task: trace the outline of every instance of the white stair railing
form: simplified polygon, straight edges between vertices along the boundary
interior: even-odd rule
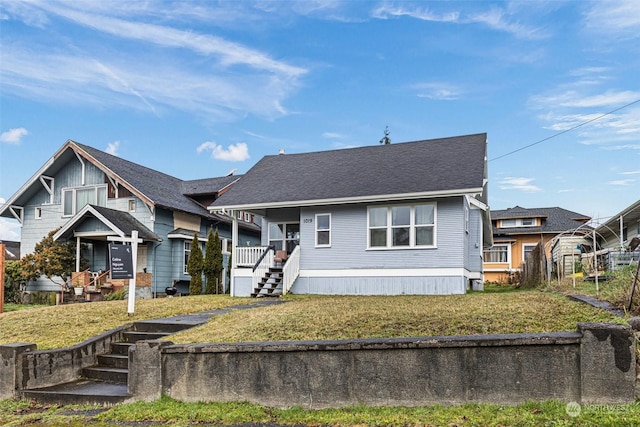
[[[286,295],[289,291],[299,274],[300,268],[300,247],[298,244],[294,249],[288,257],[283,269],[282,292],[283,295]]]
[[[274,256],[274,251],[270,248],[264,248],[264,251],[259,255],[263,257],[257,265],[252,265],[254,266],[252,283],[254,288],[258,286],[256,285],[262,280],[266,273],[273,264]]]

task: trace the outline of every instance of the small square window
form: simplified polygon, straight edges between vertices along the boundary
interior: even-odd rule
[[[42,217],[42,208],[36,206],[34,214],[35,219],[41,219]]]
[[[136,201],[134,200],[129,200],[128,203],[128,211],[131,212],[135,212],[136,208]]]

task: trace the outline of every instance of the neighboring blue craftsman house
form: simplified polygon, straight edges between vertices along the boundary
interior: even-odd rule
[[[395,295],[406,294],[462,294],[473,285],[483,283],[483,249],[492,246],[491,223],[487,200],[486,134],[479,134],[422,141],[299,154],[284,154],[264,157],[227,192],[219,197],[208,209],[235,217],[234,212],[238,210],[262,216],[262,246],[258,248],[234,247],[231,293],[236,296],[256,296],[291,292],[301,294]]]
[[[217,228],[225,245],[231,238],[231,219],[211,213],[205,208],[238,181],[239,177],[231,175],[218,178],[184,181],[82,144],[69,140],[0,208],[0,216],[18,219],[21,224],[21,255],[33,252],[35,245],[54,229],[61,228],[53,238],[57,240],[74,240],[92,272],[107,271],[109,266],[108,245],[110,238],[130,238],[132,230],[137,230],[143,243],[139,245],[136,272],[140,273],[138,284],[147,285],[147,295],[163,294],[166,287],[175,285],[180,292],[187,293],[190,277],[186,272],[186,265],[193,237],[197,231],[204,248],[209,227]],[[235,244],[244,245],[257,245],[260,240],[260,230],[251,215],[242,213]],[[28,290],[60,290],[51,281],[44,278],[28,284]]]

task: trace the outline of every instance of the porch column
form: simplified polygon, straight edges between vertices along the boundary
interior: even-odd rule
[[[624,231],[624,219],[622,215],[620,215],[619,222],[619,237],[620,249],[621,251],[624,246],[624,235],[623,237]]]
[[[76,264],[75,271],[78,272],[80,271],[81,253],[81,241],[79,236],[77,236],[76,239]]]
[[[232,241],[231,258],[232,264],[229,266],[230,270],[230,295],[233,296],[235,295],[235,289],[234,285],[235,283],[234,274],[234,270],[237,265],[237,255],[238,233],[238,221],[236,215],[232,215]]]

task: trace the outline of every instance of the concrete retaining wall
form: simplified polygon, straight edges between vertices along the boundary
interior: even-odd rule
[[[37,351],[35,344],[26,343],[0,345],[0,399],[5,399],[17,397],[16,391],[20,390],[46,387],[76,380],[79,376],[82,369],[95,364],[97,359],[97,355],[107,353],[111,342],[119,342],[122,338],[122,333],[128,326],[124,326],[113,330],[72,347],[60,349]]]
[[[626,403],[635,401],[635,339],[630,326],[582,323],[575,333],[504,335],[302,342],[176,345],[159,341],[141,341],[130,349],[129,391],[139,400],[155,400],[163,394],[182,401],[247,401],[277,407],[323,408],[356,405],[400,405],[407,406],[477,402],[515,404],[530,400],[554,399],[587,403]]]

